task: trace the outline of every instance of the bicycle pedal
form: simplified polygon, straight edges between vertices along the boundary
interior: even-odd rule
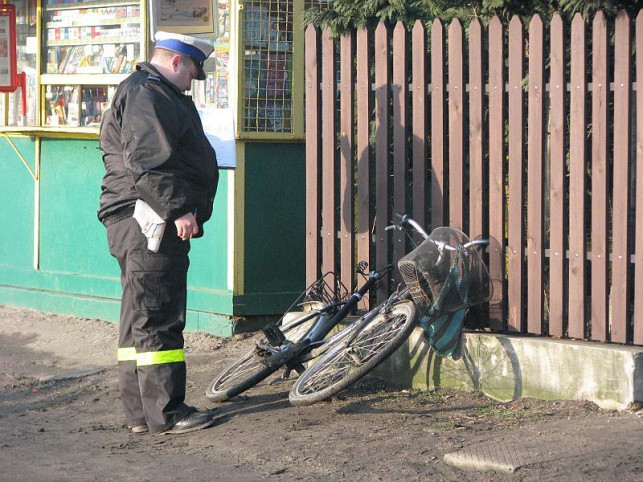
[[[300,375],[306,370],[305,366],[301,363],[297,363],[291,368],[293,369],[298,373],[296,374]]]
[[[285,335],[275,323],[270,323],[269,325],[265,326],[262,330],[268,342],[272,346],[278,346],[282,344],[286,339]]]
[[[304,340],[304,341],[294,344],[287,345],[284,349],[277,353],[260,359],[259,361],[264,365],[270,368],[279,368],[301,353],[309,347],[309,340]]]
[[[263,359],[272,355],[270,351],[263,347],[259,345],[256,345],[253,351],[253,355],[255,359],[259,360]]]

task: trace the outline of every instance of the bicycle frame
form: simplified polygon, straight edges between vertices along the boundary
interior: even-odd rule
[[[208,398],[218,401],[228,400],[264,380],[280,368],[285,368],[281,379],[286,379],[294,369],[302,376],[298,379],[304,382],[307,371],[311,377],[316,371],[325,370],[325,365],[314,363],[307,367],[303,364],[321,355],[322,359],[335,356],[338,350],[346,350],[352,364],[361,363],[361,351],[352,351],[353,345],[364,343],[367,350],[364,355],[366,363],[350,373],[356,375],[348,379],[354,381],[367,373],[404,342],[414,328],[419,313],[416,300],[424,307],[423,301],[415,299],[414,286],[403,285],[385,301],[345,327],[338,327],[370,290],[376,286],[394,266],[388,265],[383,268],[371,271],[363,285],[348,296],[346,289],[332,272],[327,273],[305,290],[278,322],[267,325],[263,330],[264,337],[255,339],[254,347],[225,369],[212,382],[206,391]],[[407,216],[398,215],[400,222],[387,227],[386,231],[395,229],[403,231],[417,244],[411,236],[414,232],[426,239],[433,239],[413,220]],[[439,254],[446,254],[445,250],[460,250],[463,246],[456,241],[450,246],[449,238],[438,237],[433,241],[435,247],[428,246],[429,252],[439,250]],[[292,308],[303,299],[303,312],[291,313]],[[357,272],[365,276],[366,263],[360,261]],[[327,275],[333,275],[332,288],[325,280]],[[482,244],[478,241],[470,244]]]
[[[393,304],[404,299],[411,299],[410,292],[407,287],[400,291],[393,293],[385,303],[381,304],[368,312],[353,324],[354,328],[349,332],[338,333],[326,340],[326,337],[341,321],[345,319],[363,297],[377,283],[382,280],[386,273],[393,269],[393,265],[388,265],[384,268],[370,272],[366,282],[346,300],[329,304],[312,312],[288,327],[296,327],[315,317],[319,317],[310,329],[298,343],[283,344],[285,338],[276,325],[269,329],[279,331],[278,336],[272,339],[280,340],[278,344],[261,347],[271,353],[261,362],[270,367],[272,362],[279,365],[286,364],[288,368],[294,367],[293,362],[302,363],[310,360],[320,353],[312,353],[317,347],[330,345],[338,341],[338,337],[345,337],[344,344],[350,344],[370,321]],[[429,237],[425,230],[414,220],[407,215],[398,215],[401,223],[385,227],[386,230],[394,230],[416,231],[424,240]],[[487,244],[489,240],[473,240],[462,247],[466,248],[481,244]],[[454,250],[458,248],[444,244],[437,247],[441,250]],[[272,334],[269,330],[263,330],[270,341]],[[339,307],[338,311],[331,315],[331,311]]]
[[[367,281],[362,287],[352,294],[342,307],[336,314],[329,318],[322,318],[320,315],[320,320],[314,325],[304,339],[308,339],[312,343],[323,339],[341,320],[345,319],[357,304],[372,287],[383,278],[385,274],[393,269],[392,265],[389,265],[384,268],[370,273]]]
[[[385,274],[393,269],[393,265],[388,265],[382,269],[371,272],[363,286],[353,293],[347,300],[329,305],[323,307],[312,312],[296,322],[289,327],[296,327],[319,315],[319,318],[305,335],[301,341],[295,344],[262,347],[270,352],[273,357],[281,359],[282,357],[287,356],[289,352],[293,353],[293,359],[296,355],[302,356],[311,350],[320,343],[325,343],[324,339],[336,325],[347,317],[348,315],[369,290],[385,276]],[[334,314],[329,317],[329,311],[339,306],[342,307]],[[269,367],[271,362],[271,356],[261,361]],[[270,338],[266,329],[264,329],[264,333]],[[274,327],[270,330],[278,330],[278,327]]]
[[[371,320],[397,302],[407,299],[411,299],[409,287],[405,287],[400,291],[394,292],[385,302],[379,305],[355,322],[354,327],[348,334],[338,334],[328,340],[324,340],[324,344],[329,345],[338,341],[338,337],[343,337],[342,346],[349,346],[366,326],[371,322]],[[409,226],[426,240],[429,236],[423,228],[414,220],[407,215],[397,215],[401,218],[400,225],[387,226],[386,230],[396,229],[401,230],[405,229],[405,225]],[[464,249],[476,246],[489,244],[489,239],[479,239],[468,242],[460,247]],[[444,250],[451,251],[457,250],[458,248],[441,242],[438,246],[441,257]]]

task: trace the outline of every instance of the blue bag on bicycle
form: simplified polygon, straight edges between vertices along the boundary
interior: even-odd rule
[[[443,357],[451,356],[458,351],[461,341],[461,336],[464,325],[464,321],[467,310],[462,309],[455,312],[449,313],[436,317],[432,317],[427,313],[420,319],[420,324],[424,331],[427,342],[435,351],[438,356]]]
[[[463,281],[463,275],[456,261],[450,268],[438,296],[420,320],[420,324],[424,330],[427,341],[434,349],[437,355],[441,357],[452,356],[459,348],[467,308],[461,308],[454,311],[444,307],[461,306],[467,306],[469,297],[468,284]],[[457,253],[456,260],[461,256]]]

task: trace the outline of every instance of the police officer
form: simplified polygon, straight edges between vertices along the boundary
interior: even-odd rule
[[[183,92],[191,88],[192,79],[205,80],[203,64],[214,48],[208,43],[190,36],[158,32],[151,61],[137,64],[136,71],[120,84],[101,125],[100,144],[106,171],[102,183],[98,217],[106,227],[110,252],[119,262],[123,289],[119,331],[118,359],[120,392],[128,425],[135,433],[183,433],[207,427],[214,423],[214,413],[200,410],[185,404],[186,375],[183,332],[185,325],[188,259],[191,238],[203,236],[203,224],[210,218],[219,175],[215,152],[205,136],[200,119],[192,99]],[[133,214],[137,200],[142,200],[167,223],[157,252],[148,250],[147,240]]]

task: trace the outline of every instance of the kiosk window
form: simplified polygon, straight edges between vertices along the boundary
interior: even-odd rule
[[[89,85],[85,86],[54,85],[45,87],[45,125],[52,126],[89,127],[99,126],[102,115],[108,107],[108,103],[115,90],[115,86],[97,86]]]
[[[292,131],[292,81],[293,53],[293,2],[276,0],[266,1],[252,0],[244,3],[243,67],[243,84],[242,88],[243,104],[243,130],[247,132],[270,132],[287,133]]]

